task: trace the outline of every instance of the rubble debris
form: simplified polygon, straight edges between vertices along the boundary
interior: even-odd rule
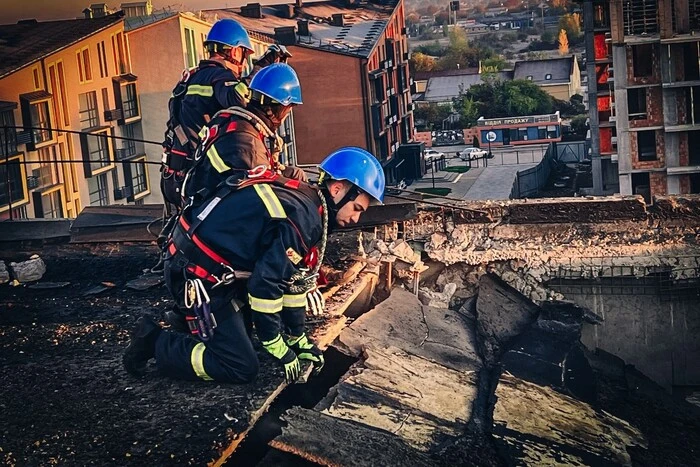
[[[430,466],[435,464],[429,456],[411,447],[399,438],[383,430],[373,428],[363,424],[330,416],[303,408],[292,408],[283,417],[287,424],[282,435],[269,443],[273,448],[296,454],[309,461],[321,465],[335,466],[352,465],[358,467],[406,465],[417,466]]]
[[[126,288],[138,291],[144,291],[160,285],[163,283],[163,277],[159,275],[146,274],[139,277],[139,278],[128,281],[125,286]]]
[[[566,395],[560,394],[550,388],[522,380],[506,373],[501,376],[495,393],[496,403],[494,410],[494,436],[500,449],[514,464],[535,465],[553,465],[563,463],[569,465],[600,465],[606,463],[629,466],[632,462],[626,447],[635,446],[645,448],[647,444],[642,433],[627,422]]]
[[[99,294],[109,289],[110,287],[100,284],[101,285],[96,285],[84,291],[82,295],[85,296],[94,296]]]
[[[459,371],[472,371],[481,368],[481,361],[476,349],[476,341],[473,325],[467,323],[459,313],[448,309],[436,309],[421,304],[417,297],[408,291],[397,287],[392,290],[391,295],[372,310],[359,318],[343,331],[333,345],[342,352],[353,357],[361,357],[365,346],[369,345],[381,347],[388,345],[396,347],[404,351],[431,360],[441,362],[449,368]]]
[[[454,283],[447,283],[443,288],[442,292],[439,292],[425,288],[419,289],[418,296],[421,302],[422,303],[427,306],[437,308],[449,308],[450,301],[457,289],[457,285]]]
[[[37,255],[33,255],[29,260],[21,262],[11,262],[10,267],[13,276],[19,283],[26,283],[40,280],[46,272],[46,266],[43,260]]]
[[[71,282],[39,282],[29,285],[28,288],[37,290],[48,289],[57,289],[67,287]]]
[[[460,435],[470,417],[471,402],[476,394],[474,371],[457,371],[420,357],[406,353],[390,345],[382,349],[369,345],[364,348],[364,360],[334,388],[332,402],[325,408],[326,400],[317,407],[322,413],[338,418],[354,421],[395,434],[416,449],[427,453],[436,446],[436,439]]]
[[[6,265],[4,261],[0,260],[0,284],[4,284],[9,282],[10,280],[10,275]]]

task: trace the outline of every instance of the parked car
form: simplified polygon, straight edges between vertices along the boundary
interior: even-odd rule
[[[460,152],[459,156],[462,161],[474,160],[485,157],[488,152],[484,150],[479,148],[469,147]]]
[[[428,149],[426,150],[425,151],[425,158],[426,162],[428,162],[445,157],[445,154],[441,152],[432,149]]]

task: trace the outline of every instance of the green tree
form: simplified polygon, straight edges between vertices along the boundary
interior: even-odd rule
[[[506,68],[508,64],[501,56],[496,56],[491,58],[487,59],[481,61],[481,66],[482,72],[488,73],[491,72],[491,73],[500,71]]]
[[[509,117],[553,113],[553,101],[552,97],[530,81],[522,80],[501,81],[495,77],[486,77],[484,83],[473,86],[465,92],[460,92],[459,96],[454,99],[454,107],[466,121],[470,120],[474,122],[480,116],[486,118]]]
[[[423,53],[419,52],[414,52],[411,56],[409,62],[410,66],[413,71],[431,71],[435,69],[436,61],[431,57]]]

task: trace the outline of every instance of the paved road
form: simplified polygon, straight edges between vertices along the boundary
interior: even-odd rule
[[[549,144],[542,145],[530,145],[523,147],[497,147],[492,148],[493,158],[487,161],[480,160],[473,163],[473,166],[487,166],[502,165],[527,164],[538,163],[542,158]],[[455,145],[453,146],[438,146],[431,149],[444,153],[446,157],[454,157],[459,152],[472,145]],[[489,150],[485,146],[483,150]]]

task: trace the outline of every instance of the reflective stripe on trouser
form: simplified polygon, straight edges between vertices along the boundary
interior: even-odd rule
[[[217,382],[238,383],[250,383],[258,373],[258,362],[257,355],[247,334],[242,313],[230,310],[231,316],[226,319],[219,320],[214,336],[206,344],[206,351],[204,345],[195,338],[188,334],[165,331],[161,333],[156,344],[156,363],[159,371],[166,376],[178,379],[194,381],[204,380],[194,367],[195,355],[199,355],[201,366],[197,365],[208,377]]]
[[[287,294],[283,295],[283,306],[288,308],[292,308],[305,307],[307,302],[307,296],[306,292],[301,294]]]
[[[211,381],[212,379],[206,372],[204,365],[204,354],[206,347],[204,343],[200,342],[193,347],[191,355],[191,361],[192,367],[198,377],[206,381]]]
[[[283,305],[283,298],[281,297],[277,299],[270,299],[258,298],[253,296],[249,294],[249,303],[252,310],[262,313],[276,313],[282,311]]]

